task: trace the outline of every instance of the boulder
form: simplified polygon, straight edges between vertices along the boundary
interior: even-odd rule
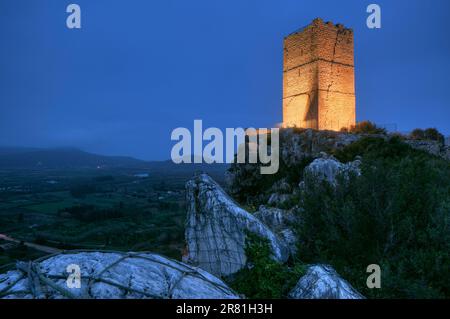
[[[39,261],[18,264],[16,269],[0,275],[0,298],[47,298],[51,299],[70,298],[134,298],[172,298],[176,299],[231,298],[240,298],[226,284],[216,277],[201,269],[151,253],[86,252],[76,252],[72,253],[64,253]],[[69,288],[66,281],[69,277],[68,265],[74,265],[80,268],[80,288]]]
[[[424,151],[436,156],[439,156],[447,160],[450,160],[450,146],[447,144],[432,140],[424,140],[406,139],[405,142],[406,143],[413,148]]]
[[[409,139],[405,140],[405,144],[406,143],[413,148],[416,149],[425,151],[431,154],[436,156],[440,156],[441,154],[441,150],[443,147],[442,143],[432,140],[422,140]]]
[[[340,174],[344,174],[344,177],[348,177],[352,173],[357,175],[361,175],[360,168],[361,160],[358,158],[351,162],[344,164],[340,162],[332,156],[328,155],[325,153],[320,153],[321,157],[317,158],[306,167],[305,166],[304,175],[305,177],[309,175],[328,182],[334,186],[337,184],[337,176]]]
[[[294,299],[362,299],[365,298],[346,281],[340,277],[337,273],[331,266],[318,264],[309,266],[306,274],[302,276],[294,288],[289,294],[289,298]]]
[[[232,274],[243,268],[246,264],[247,260],[245,252],[245,245],[247,233],[251,233],[268,240],[274,259],[281,262],[287,261],[289,253],[287,247],[268,227],[257,218],[239,206],[212,178],[205,174],[198,174],[186,184],[187,219],[185,233],[187,249],[182,261],[202,268],[207,271],[218,276],[224,276]]]
[[[311,157],[317,157],[322,152],[328,152],[331,150],[341,149],[346,146],[360,139],[362,135],[330,131],[306,129],[297,129],[290,128],[286,129],[280,130],[280,138],[281,144],[280,155],[282,160],[286,165],[291,166],[300,163],[303,159]]]
[[[292,191],[292,186],[287,182],[286,177],[275,182],[271,187],[269,191],[271,193],[267,202],[269,205],[277,207],[282,206],[289,202],[293,197]]]
[[[289,202],[293,197],[291,194],[284,194],[276,193],[272,193],[269,197],[267,203],[272,206],[281,206]]]
[[[272,207],[268,207],[261,205],[258,210],[254,215],[256,217],[269,227],[285,244],[289,248],[289,252],[291,255],[295,255],[297,251],[297,239],[298,239],[293,227],[299,220],[297,216],[291,211]]]
[[[261,205],[258,210],[253,215],[270,227],[271,230],[276,231],[283,229],[289,226],[298,221],[296,216],[290,211],[285,210],[277,208],[269,207]]]
[[[292,188],[290,184],[288,182],[286,178],[282,178],[274,183],[271,187],[270,190],[272,192],[276,192],[282,194],[288,194],[292,193]]]
[[[444,148],[443,152],[441,153],[443,158],[450,161],[450,146],[446,145]]]

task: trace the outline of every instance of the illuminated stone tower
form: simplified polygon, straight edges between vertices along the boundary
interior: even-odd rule
[[[323,130],[339,130],[343,127],[348,127],[355,124],[355,103],[353,31],[339,24],[335,25],[330,22],[325,23],[320,19],[315,19],[310,25],[288,36],[284,40],[283,98],[283,127],[293,127],[293,126]]]

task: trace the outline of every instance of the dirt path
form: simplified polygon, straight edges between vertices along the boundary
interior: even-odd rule
[[[40,245],[28,242],[22,242],[22,243],[26,246],[49,254],[58,253],[62,252],[62,250],[56,248],[43,245]],[[14,238],[8,236],[4,234],[0,234],[0,239],[7,241],[16,243],[20,244],[21,243],[21,241]]]

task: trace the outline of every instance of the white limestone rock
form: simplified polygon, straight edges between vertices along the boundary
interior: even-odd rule
[[[313,157],[317,157],[319,153],[333,149],[340,149],[360,139],[362,135],[338,132],[307,129],[303,130],[288,128],[280,131],[280,139],[281,143],[280,154],[282,160],[286,165],[291,166],[301,162],[304,158]]]
[[[285,244],[289,249],[290,255],[295,255],[297,251],[297,243],[298,239],[293,226],[300,221],[297,216],[291,211],[272,207],[268,207],[261,205],[258,210],[254,215],[256,217],[268,226]]]
[[[337,273],[331,266],[318,264],[316,265],[311,265],[308,269],[306,274],[302,276],[294,288],[289,294],[289,298],[294,299],[363,299],[365,298],[346,281],[340,277]]]
[[[269,198],[267,202],[270,205],[275,206],[279,206],[289,202],[292,198],[292,195],[290,194],[286,194],[272,193]]]
[[[450,146],[444,142],[444,144],[441,143],[437,141],[429,140],[422,140],[408,139],[404,142],[413,148],[427,152],[430,154],[437,156],[439,156],[447,160],[450,160]]]
[[[352,173],[357,175],[361,175],[360,167],[362,161],[358,158],[351,162],[344,164],[340,162],[332,156],[330,156],[325,153],[321,153],[321,157],[317,158],[306,167],[304,171],[304,176],[314,176],[320,180],[324,180],[330,183],[331,185],[336,186],[337,182],[337,178],[338,174],[344,174],[344,177],[348,177]]]
[[[20,264],[17,269],[0,275],[0,298],[47,298],[51,299],[70,298],[126,299],[131,298],[154,298],[193,299],[216,298],[224,299],[239,298],[226,284],[216,277],[201,269],[151,253],[81,252],[77,253],[63,253],[38,262]],[[69,288],[66,282],[69,275],[66,268],[70,265],[79,265],[81,272],[81,288]]]
[[[218,276],[224,276],[232,274],[240,270],[246,265],[247,259],[245,252],[245,243],[248,232],[268,240],[275,260],[282,262],[287,260],[289,253],[286,246],[268,227],[257,218],[242,208],[229,197],[226,193],[212,178],[205,174],[199,174],[186,183],[187,218],[185,234],[187,248],[187,252],[183,259],[187,263],[200,267],[209,272]]]
[[[258,209],[258,211],[254,213],[255,218],[256,217],[267,225],[273,230],[279,230],[285,228],[290,225],[298,221],[296,216],[290,211],[285,210],[277,208],[261,205]]]

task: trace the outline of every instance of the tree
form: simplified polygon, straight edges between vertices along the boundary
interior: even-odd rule
[[[353,133],[376,134],[386,134],[386,129],[378,127],[377,125],[369,121],[363,121],[353,125],[348,129],[345,128],[341,130],[341,131]]]

